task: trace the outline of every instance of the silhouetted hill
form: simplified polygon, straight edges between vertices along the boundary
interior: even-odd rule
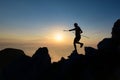
[[[42,47],[44,48],[39,48],[32,57],[29,57],[24,54],[23,55],[23,50],[22,53],[18,50],[19,53],[17,54],[17,51],[13,49],[5,49],[5,54],[7,54],[9,55],[11,51],[14,55],[16,54],[12,52],[16,52],[17,56],[13,59],[10,59],[13,62],[5,67],[4,68],[1,73],[2,77],[0,79],[5,80],[49,80],[47,79],[52,80],[89,80],[120,80],[120,76],[119,78],[120,72],[120,67],[119,58],[120,56],[117,55],[115,60],[112,60],[112,57],[109,57],[108,53],[107,56],[101,55],[99,55],[99,48],[97,49],[95,49],[91,47],[85,47],[86,55],[79,54],[78,52],[74,51],[68,56],[68,59],[65,59],[63,56],[60,61],[51,63],[51,59],[49,55],[49,53],[47,47]],[[6,60],[7,57],[5,57]],[[17,61],[13,61],[14,60],[15,60]],[[2,51],[4,51],[3,49]],[[9,56],[8,58],[9,60]],[[19,56],[19,60],[18,58]],[[8,51],[10,52],[7,52]],[[3,56],[3,53],[2,54]],[[16,59],[17,57],[17,60]]]
[[[25,54],[22,50],[18,49],[8,48],[5,49],[0,51],[0,68],[1,68],[11,63],[13,61],[17,61],[15,60],[21,57],[26,55]]]
[[[0,52],[0,80],[3,79],[4,80],[3,77],[3,76],[7,75],[7,72],[6,74],[5,72],[5,75],[3,75],[3,71],[6,72],[12,71],[12,72],[8,74],[9,75],[13,75],[13,72],[17,70],[21,70],[15,66],[21,66],[26,60],[27,59],[31,58],[30,57],[26,55],[25,54],[22,50],[18,49],[8,48],[2,50]]]

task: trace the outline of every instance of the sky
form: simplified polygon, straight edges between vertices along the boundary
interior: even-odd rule
[[[84,47],[83,48],[79,48],[79,45],[77,45],[78,53],[81,54],[85,54],[84,49],[85,46],[90,46],[96,48],[97,50],[97,45],[102,39],[111,37],[111,31],[114,23],[119,17],[120,19],[120,0],[0,0],[0,50],[4,49],[5,48],[13,48],[22,49],[25,53],[27,55],[32,56],[38,48],[42,47],[46,47],[49,49],[49,53],[52,59],[52,61],[56,61],[60,60],[61,56],[66,58],[71,54],[74,49],[73,45],[74,33],[75,32],[66,32],[62,30],[68,30],[74,28],[74,23],[78,23],[78,24],[81,28],[83,31],[82,35],[83,35],[80,41],[84,43]],[[90,38],[83,37],[86,36]]]

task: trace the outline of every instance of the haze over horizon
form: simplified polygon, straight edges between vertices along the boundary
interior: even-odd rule
[[[99,41],[106,37],[111,37],[111,31],[114,23],[119,17],[120,19],[120,9],[119,11],[120,5],[119,6],[120,2],[119,0],[90,0],[92,1],[86,0],[1,0],[0,3],[0,50],[4,49],[5,48],[15,48],[22,49],[27,55],[32,56],[39,47],[48,47],[50,55],[51,55],[53,61],[55,61],[59,60],[62,56],[67,57],[74,49],[73,45],[74,33],[70,32],[64,32],[63,30],[71,29],[75,27],[73,25],[76,21],[83,31],[83,35],[87,36],[90,38],[89,39],[82,36],[82,38],[80,41],[84,43],[84,47],[82,48],[80,50],[79,45],[77,45],[78,51],[80,54],[84,54],[84,48],[86,46],[90,46],[96,48],[97,45]]]

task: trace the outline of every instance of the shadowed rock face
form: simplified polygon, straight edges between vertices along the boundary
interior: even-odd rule
[[[105,38],[101,41],[99,42],[97,46],[98,46],[99,54],[106,55],[106,56],[110,56],[111,54],[111,58],[113,56],[119,56],[120,54],[120,19],[119,19],[117,20],[116,20],[113,26],[112,30],[111,34],[112,32],[112,37],[110,38]]]
[[[112,32],[112,38],[117,41],[118,41],[120,45],[120,40],[119,42],[120,38],[120,19],[116,20],[116,21],[113,26],[112,30],[111,34]]]
[[[50,70],[51,63],[51,59],[49,55],[48,50],[46,47],[42,47],[44,48],[39,48],[32,57],[30,57],[26,56],[22,50],[13,49],[9,48],[1,51],[1,55],[3,56],[1,56],[4,60],[8,60],[7,62],[1,61],[4,65],[5,64],[2,70],[2,72],[0,72],[0,77],[2,74],[2,79],[5,80],[37,80],[37,78],[44,79],[46,79],[48,77]]]
[[[44,48],[39,48],[32,57],[32,60],[36,63],[46,65],[44,64],[48,65],[46,64],[51,64],[51,58],[48,52],[48,51],[47,47],[42,47]]]
[[[31,74],[32,75],[30,79],[33,80],[39,80],[43,79],[44,80],[49,79],[50,75],[49,77],[50,73],[51,69],[50,70],[51,66],[50,68],[51,64],[51,58],[48,51],[47,47],[42,47],[44,48],[39,48],[32,57],[32,67],[33,65],[32,70],[33,70]]]
[[[22,70],[26,71],[23,69],[23,67],[20,66],[25,66],[23,65],[27,63],[25,62],[31,57],[26,56],[24,52],[21,50],[19,49],[7,48],[5,49],[0,51],[0,80],[15,80],[11,77],[15,76],[17,77],[19,76],[16,76],[18,74],[22,72],[24,71]],[[21,67],[22,68],[18,68],[20,67]]]
[[[0,51],[0,68],[1,68],[9,64],[19,58],[23,56],[25,56],[25,54],[22,50],[18,49],[8,48],[5,49]]]

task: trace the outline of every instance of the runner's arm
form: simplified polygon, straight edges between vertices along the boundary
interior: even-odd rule
[[[71,29],[68,31],[72,31],[76,29],[74,28],[75,29]]]

